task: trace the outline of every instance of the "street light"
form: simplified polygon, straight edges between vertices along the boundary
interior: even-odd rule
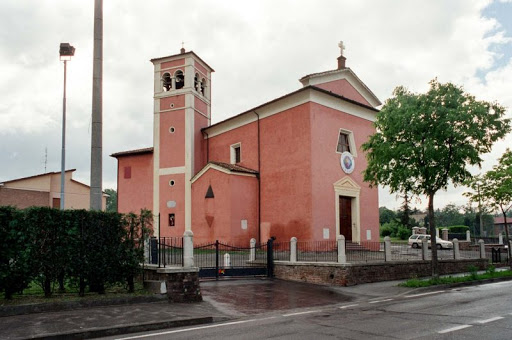
[[[60,206],[60,210],[64,210],[64,204],[65,172],[65,141],[66,119],[66,75],[67,61],[70,61],[72,56],[74,56],[75,48],[68,43],[61,43],[59,52],[60,56],[60,60],[64,62],[64,79],[63,102],[63,112],[62,135],[62,143],[61,166],[61,185]]]

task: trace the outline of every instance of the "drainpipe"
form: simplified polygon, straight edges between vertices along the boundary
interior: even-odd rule
[[[257,124],[257,136],[258,164],[258,172],[257,176],[258,184],[258,241],[260,245],[261,243],[261,187],[260,166],[260,117],[258,113],[254,110],[253,111],[257,116],[258,117]]]

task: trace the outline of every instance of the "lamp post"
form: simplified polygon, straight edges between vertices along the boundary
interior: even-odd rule
[[[71,57],[74,56],[75,48],[68,43],[61,43],[59,52],[60,56],[60,60],[64,62],[64,79],[63,102],[63,107],[62,140],[61,168],[61,183],[60,206],[60,210],[64,210],[64,202],[65,196],[64,192],[65,184],[65,142],[66,120],[66,79],[67,61],[71,60]]]

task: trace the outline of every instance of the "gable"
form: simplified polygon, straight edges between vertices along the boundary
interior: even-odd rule
[[[358,193],[360,192],[361,188],[353,179],[347,176],[345,176],[333,184],[335,191],[339,191],[348,192]]]

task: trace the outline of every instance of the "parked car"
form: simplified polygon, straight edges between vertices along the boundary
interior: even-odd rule
[[[420,234],[414,234],[416,235],[412,235],[409,237],[408,244],[413,248],[421,248],[423,240],[423,239],[427,239],[429,249],[430,247],[431,249],[431,237],[430,235]],[[453,243],[450,241],[446,241],[440,238],[436,237],[436,243],[437,249],[453,249]]]

